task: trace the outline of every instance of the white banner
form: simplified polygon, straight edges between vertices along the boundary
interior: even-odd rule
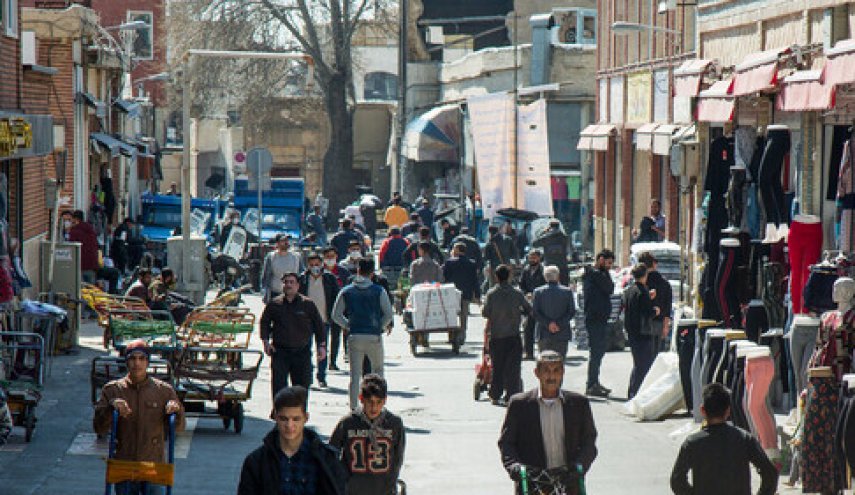
[[[547,100],[539,99],[532,104],[518,106],[518,147],[517,199],[516,208],[532,211],[541,215],[549,216],[553,215],[553,209],[551,193],[549,149],[547,122]]]
[[[470,117],[473,143],[479,186],[485,218],[492,218],[499,209],[513,206],[513,189],[511,164],[513,150],[511,146],[513,139],[513,95],[505,93],[498,93],[468,98],[468,110]]]

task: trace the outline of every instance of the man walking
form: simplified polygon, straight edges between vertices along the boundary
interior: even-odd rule
[[[337,284],[339,290],[348,284],[351,276],[350,271],[337,262],[337,253],[335,248],[331,247],[327,247],[323,252],[323,261],[325,273],[329,273],[335,276]],[[337,363],[337,358],[342,341],[341,337],[342,333],[341,327],[329,318],[329,324],[330,338],[328,342],[328,349],[329,353],[328,370],[339,371]],[[345,345],[344,353],[346,353],[346,340]]]
[[[423,199],[420,204],[416,212],[423,225],[427,226],[429,227],[433,225],[434,215],[433,211],[431,210],[429,200]]]
[[[306,222],[309,228],[309,230],[317,234],[317,241],[321,246],[325,246],[327,243],[327,234],[324,219],[321,213],[321,206],[317,204],[313,206],[313,211],[306,218]]]
[[[353,228],[353,222],[349,219],[345,218],[341,223],[341,229],[334,235],[330,241],[330,245],[336,249],[338,260],[341,261],[347,256],[349,247],[351,242],[354,241],[361,244],[362,238]]]
[[[353,282],[340,292],[333,307],[332,320],[343,328],[347,337],[350,368],[350,408],[355,409],[358,404],[359,384],[363,374],[363,361],[367,356],[373,371],[382,377],[384,365],[384,353],[382,337],[383,330],[393,321],[393,313],[389,298],[382,287],[372,282],[371,277],[374,271],[374,262],[370,259],[364,258],[359,260],[357,274]]]
[[[430,255],[431,248],[429,242],[420,242],[418,248],[419,257],[410,265],[409,274],[410,281],[412,285],[426,283],[443,282],[443,277],[442,268]]]
[[[520,289],[525,295],[528,301],[532,301],[534,290],[546,284],[543,265],[541,262],[541,255],[540,251],[536,249],[532,249],[528,254],[528,263],[523,269],[520,282]],[[532,315],[526,318],[524,325],[523,360],[530,360],[534,359],[534,349],[536,320]]]
[[[670,487],[675,495],[719,495],[723,494],[748,495],[752,494],[750,464],[755,466],[761,477],[761,486],[757,495],[775,495],[777,488],[778,471],[766,455],[757,439],[747,432],[727,422],[730,413],[731,395],[728,389],[719,383],[711,383],[704,387],[701,412],[705,419],[702,429],[688,437],[683,444],[673,467],[670,479]],[[688,481],[688,471],[692,471],[692,483]]]
[[[599,379],[601,363],[606,350],[606,345],[608,326],[608,320],[611,313],[611,296],[614,290],[614,285],[610,272],[615,257],[612,251],[605,249],[597,254],[594,265],[585,267],[583,277],[583,291],[585,326],[587,330],[590,348],[586,389],[586,395],[605,397],[612,391],[600,384]]]
[[[480,247],[476,239],[470,235],[470,230],[466,227],[462,227],[460,235],[456,236],[452,242],[452,247],[462,242],[466,248],[465,252],[465,256],[472,260],[476,264],[476,268],[479,274],[482,272],[484,266],[483,255]]]
[[[418,239],[410,244],[405,250],[402,256],[403,264],[408,270],[412,262],[416,260],[420,256],[418,252],[418,246],[422,243],[428,243],[429,247],[429,255],[436,263],[441,264],[444,262],[444,257],[438,245],[431,240],[431,232],[429,228],[424,226],[419,229],[418,235]]]
[[[368,374],[361,381],[359,399],[361,406],[344,417],[339,421],[330,438],[330,445],[339,448],[342,454],[341,461],[350,476],[347,483],[347,491],[349,495],[397,495],[396,483],[403,463],[405,446],[405,431],[402,419],[385,408],[387,397],[387,384],[384,378],[376,374]]]
[[[539,237],[532,242],[532,247],[539,248],[543,251],[543,261],[545,264],[557,266],[560,272],[560,284],[567,285],[569,280],[569,273],[567,257],[568,251],[567,247],[568,241],[568,237],[561,229],[561,222],[557,219],[550,220],[548,229]]]
[[[655,358],[654,346],[656,341],[653,331],[652,320],[658,314],[659,308],[654,305],[646,285],[647,281],[647,267],[643,264],[637,264],[631,271],[634,282],[623,291],[622,302],[624,309],[624,327],[627,333],[633,359],[633,368],[630,376],[628,392],[628,399],[632,399],[637,392]]]
[[[530,472],[534,470],[561,469],[567,474],[563,493],[574,495],[580,494],[580,479],[590,468],[597,455],[596,441],[597,433],[588,399],[577,393],[561,390],[564,373],[564,360],[559,354],[552,351],[545,351],[539,355],[535,370],[539,383],[539,387],[513,397],[510,401],[498,443],[504,467],[516,484],[516,493],[521,494],[520,475],[523,466]]]
[[[660,310],[653,320],[654,352],[657,353],[661,350],[663,339],[667,338],[671,325],[673,293],[671,285],[658,271],[658,262],[651,252],[644,252],[639,255],[639,262],[644,264],[648,270],[647,286],[653,298],[653,304]]]
[[[103,387],[101,395],[95,407],[93,426],[96,434],[107,435],[111,428],[114,410],[118,412],[116,460],[165,463],[165,425],[170,414],[176,414],[176,431],[184,430],[184,410],[172,386],[147,374],[151,351],[141,339],[129,343],[126,348],[125,358],[128,374],[123,378],[109,382]],[[117,495],[152,495],[164,493],[161,486],[129,481],[115,485]]]
[[[265,353],[271,357],[272,381],[272,396],[275,397],[278,391],[290,385],[299,385],[308,388],[312,382],[311,347],[311,340],[313,336],[317,346],[317,362],[323,361],[326,356],[326,346],[323,320],[314,302],[299,293],[299,276],[295,273],[287,273],[282,277],[283,293],[269,302],[264,308],[260,321],[260,335]]]
[[[401,198],[394,198],[392,203],[386,210],[384,216],[384,221],[388,228],[395,227],[401,227],[408,221],[408,212],[401,204]]]
[[[534,292],[532,305],[536,321],[536,327],[535,332],[540,352],[548,350],[554,351],[566,358],[568,343],[572,336],[571,322],[576,312],[574,295],[571,289],[559,284],[560,272],[558,267],[551,265],[544,268],[544,274],[548,285],[537,288]]]
[[[328,343],[330,332],[330,319],[333,305],[339,292],[338,283],[334,275],[323,271],[321,255],[312,252],[307,259],[308,269],[300,276],[300,293],[314,302],[322,319],[324,330],[324,341]],[[330,358],[326,354],[317,364],[316,377],[321,388],[327,388],[326,378],[327,366]]]
[[[83,210],[74,210],[71,215],[71,226],[68,236],[68,241],[80,243],[80,265],[82,282],[93,284],[97,281],[97,271],[99,268],[99,248],[97,235],[94,228],[91,223],[85,221]]]
[[[463,345],[466,340],[466,333],[468,325],[469,306],[472,301],[480,297],[477,268],[475,262],[466,257],[466,244],[459,243],[454,246],[451,257],[444,264],[442,268],[443,279],[447,283],[453,283],[461,293],[460,326],[460,330],[456,336],[458,345]]]
[[[272,414],[276,426],[265,436],[262,445],[245,458],[241,471],[237,495],[297,494],[334,495],[345,495],[347,474],[338,459],[338,450],[325,444],[316,432],[305,427],[309,417],[307,410],[308,392],[303,386],[285,387],[276,394]]]
[[[522,346],[519,332],[522,315],[532,313],[532,307],[521,292],[509,283],[511,269],[506,265],[499,265],[496,269],[497,284],[487,293],[482,310],[482,316],[487,319],[488,345],[493,367],[493,371],[489,394],[493,405],[504,405],[514,393],[521,391],[521,370]]]
[[[519,256],[516,244],[512,237],[506,234],[500,233],[497,225],[490,225],[488,229],[490,238],[484,249],[484,257],[487,261],[489,265],[491,286],[497,282],[495,272],[498,266],[504,264],[509,266],[516,265]]]
[[[382,243],[379,251],[378,258],[381,270],[399,273],[403,266],[403,254],[409,245],[408,241],[402,237],[400,229],[396,227],[389,228],[389,235]]]
[[[282,285],[282,278],[285,273],[299,273],[302,269],[302,261],[299,255],[290,251],[290,239],[288,235],[284,234],[277,234],[274,239],[276,249],[265,256],[262,268],[261,283],[263,294],[263,302],[266,304],[283,292]]]

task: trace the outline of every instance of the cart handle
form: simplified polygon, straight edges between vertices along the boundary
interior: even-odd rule
[[[168,439],[168,464],[174,464],[175,438],[175,432],[176,414],[172,413],[168,415],[169,432]],[[109,458],[113,458],[115,454],[117,441],[117,428],[119,417],[119,411],[114,409],[112,413],[112,421],[109,445]],[[105,495],[111,495],[112,489],[112,484],[106,484]],[[166,495],[172,495],[172,486],[166,486]]]

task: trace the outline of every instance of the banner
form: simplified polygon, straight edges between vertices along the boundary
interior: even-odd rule
[[[469,98],[467,102],[470,119],[479,186],[485,218],[492,218],[499,209],[512,207],[514,202],[513,194],[512,167],[513,118],[514,106],[513,95],[505,93],[498,93]]]
[[[523,210],[532,211],[541,215],[549,216],[553,215],[550,175],[549,147],[547,123],[547,100],[539,99],[533,103],[518,107],[518,146],[517,199],[516,207]]]

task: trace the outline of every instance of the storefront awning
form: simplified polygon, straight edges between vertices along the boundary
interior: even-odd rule
[[[643,125],[636,130],[636,150],[643,151],[648,151],[652,149],[653,139],[653,134],[658,125],[655,123],[649,123]]]
[[[830,84],[822,84],[822,71],[818,70],[813,71],[798,71],[784,79],[781,92],[777,95],[776,108],[781,111],[795,112],[810,111],[824,111],[833,108],[835,103],[835,86]]]
[[[855,83],[855,39],[848,39],[840,41],[831,49],[826,52],[827,59],[826,64],[823,70],[823,83],[830,86]]]
[[[697,116],[696,120],[703,122],[727,122],[732,120],[735,104],[732,94],[733,82],[732,78],[714,83],[709,89],[700,92],[698,96],[697,112]]]
[[[122,112],[131,116],[136,116],[139,112],[139,104],[131,100],[117,99],[113,101],[113,106]]]
[[[90,139],[92,143],[110,152],[112,157],[118,156],[120,154],[129,157],[133,157],[137,152],[136,147],[108,134],[102,133],[90,133]]]
[[[460,107],[456,104],[449,104],[434,108],[414,119],[408,124],[404,138],[404,153],[409,160],[420,161],[459,162],[458,147],[460,140]]]
[[[712,63],[712,60],[696,59],[686,61],[674,71],[674,96],[683,97],[692,97],[697,96],[700,90],[700,85],[704,74]]]
[[[75,103],[81,103],[96,109],[103,105],[103,103],[90,93],[82,91],[79,91],[75,99]]]
[[[790,54],[790,48],[780,48],[752,54],[747,57],[742,63],[736,66],[733,93],[736,97],[756,93],[774,88],[778,83],[778,64],[780,56]]]
[[[694,141],[696,138],[696,125],[689,125],[679,128],[672,136],[672,143],[688,143]]]
[[[609,138],[615,130],[616,126],[609,124],[593,124],[586,127],[580,134],[579,142],[576,150],[603,151],[608,151],[609,142]]]
[[[653,136],[653,145],[652,150],[654,154],[659,155],[666,156],[670,155],[671,146],[674,133],[676,131],[681,127],[671,124],[665,124],[657,127]]]

